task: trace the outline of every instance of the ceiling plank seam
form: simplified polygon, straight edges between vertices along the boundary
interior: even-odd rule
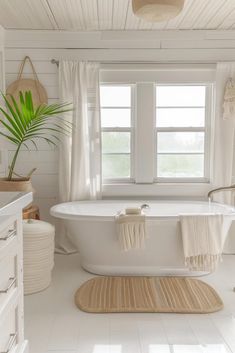
[[[53,28],[58,30],[60,29],[53,12],[49,3],[48,0],[41,0],[41,2],[48,16],[49,20],[50,20],[53,27]]]

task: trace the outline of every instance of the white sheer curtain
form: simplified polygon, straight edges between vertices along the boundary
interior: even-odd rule
[[[59,68],[59,80],[60,98],[61,102],[71,102],[73,106],[73,110],[65,114],[64,119],[72,123],[72,129],[71,136],[63,136],[63,140],[60,146],[59,175],[59,192],[60,202],[79,200],[84,200],[97,199],[101,197],[101,149],[100,144],[101,138],[99,96],[99,64],[92,62],[66,61],[60,61]],[[66,253],[70,253],[76,251],[68,236],[65,225],[61,222],[57,236],[56,243],[57,251]]]
[[[229,78],[235,78],[235,63],[217,63],[216,82],[216,94],[215,117],[215,123],[214,144],[213,148],[214,152],[213,175],[213,187],[228,186],[232,184],[233,180],[234,148],[234,132],[235,120],[232,119],[228,120],[223,120],[223,107],[224,95],[226,83]],[[214,195],[214,199],[220,202],[228,203],[229,204],[233,203],[232,197],[232,193],[228,191],[229,192],[222,192]]]

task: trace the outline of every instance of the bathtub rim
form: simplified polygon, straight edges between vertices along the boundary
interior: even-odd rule
[[[116,202],[120,203],[121,202],[127,202],[149,203],[153,202],[158,203],[173,203],[177,202],[182,203],[190,203],[203,204],[208,203],[207,201],[189,200],[135,200],[125,199],[121,200],[115,199],[110,200],[97,200],[75,201],[63,202],[55,205],[50,208],[50,213],[53,217],[66,220],[73,220],[85,221],[89,220],[102,221],[113,221],[116,215],[83,215],[68,213],[56,210],[57,206],[75,203],[88,204],[94,204],[99,203],[112,204]],[[166,215],[162,216],[146,215],[146,219],[150,221],[155,221],[159,220],[160,221],[179,220],[179,215]],[[235,207],[228,205],[212,201],[211,204],[221,206],[228,209],[228,213],[223,214],[226,216],[232,217],[232,220],[235,220]],[[204,213],[207,214],[216,214],[216,212]]]

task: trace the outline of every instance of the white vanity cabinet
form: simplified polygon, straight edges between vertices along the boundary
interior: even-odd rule
[[[1,92],[5,92],[5,74],[4,61],[5,63],[4,56],[4,30],[0,25],[0,90]],[[8,153],[7,155],[7,150],[5,145],[4,140],[1,136],[0,139],[0,177],[4,177],[6,172],[7,159]],[[0,96],[0,106],[1,104],[2,106],[3,102],[1,95]]]
[[[4,91],[5,89],[5,77],[4,58],[4,30],[0,25],[0,87],[1,91]]]
[[[1,215],[1,207],[0,210],[0,353],[24,353],[28,352],[28,346],[27,341],[24,340],[24,322],[23,299],[23,273],[22,222],[22,209],[27,203],[26,199],[22,204],[23,205],[17,204],[14,199],[13,206],[9,205],[5,211],[5,208]],[[28,194],[28,201],[31,200]],[[0,201],[1,199],[1,193],[0,194]]]

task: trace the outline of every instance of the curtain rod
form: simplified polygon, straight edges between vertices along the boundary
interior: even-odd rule
[[[101,60],[101,64],[123,64],[190,64],[204,65],[206,64],[210,65],[213,64],[217,64],[217,62],[213,62],[203,61],[197,62],[179,61],[172,62],[174,61],[169,62],[165,62],[147,61],[109,61]],[[56,66],[59,66],[59,60],[53,59],[51,61],[52,64],[56,64]],[[226,62],[230,62],[232,61],[228,61]],[[88,60],[91,61],[93,60]],[[225,62],[227,61],[222,61]],[[96,61],[95,59],[94,61]]]

